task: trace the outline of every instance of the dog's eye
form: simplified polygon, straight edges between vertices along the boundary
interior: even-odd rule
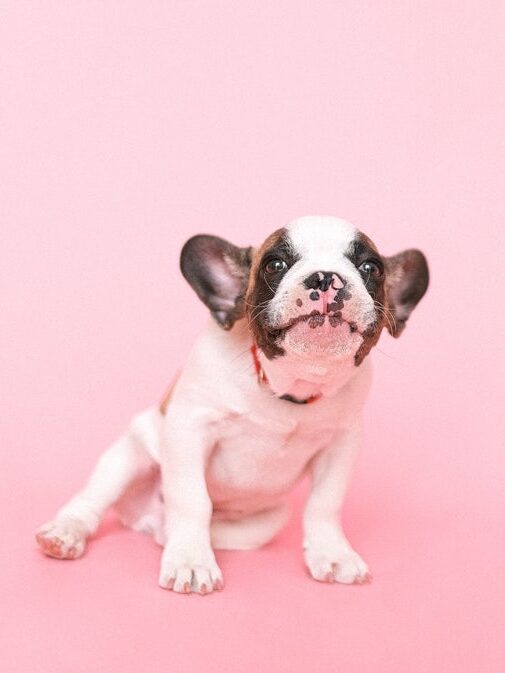
[[[287,270],[288,266],[286,262],[280,259],[273,259],[268,261],[265,267],[265,271],[270,274],[278,273]]]
[[[383,273],[382,266],[377,262],[370,260],[363,262],[359,267],[359,271],[368,278],[368,277],[372,277],[377,279],[381,277]]]

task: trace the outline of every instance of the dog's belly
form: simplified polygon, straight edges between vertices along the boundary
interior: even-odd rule
[[[207,469],[207,482],[209,493],[216,511],[246,513],[263,509],[275,504],[281,496],[290,490],[303,474],[309,460],[318,451],[328,445],[335,432],[334,426],[324,422],[319,424],[302,422],[287,415],[265,423],[265,417],[242,416],[230,418],[220,429],[220,438],[217,442]]]

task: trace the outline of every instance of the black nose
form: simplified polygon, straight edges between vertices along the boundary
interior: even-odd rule
[[[304,284],[307,289],[318,290],[325,292],[331,287],[336,290],[340,289],[345,286],[346,282],[336,272],[316,271],[304,280]]]

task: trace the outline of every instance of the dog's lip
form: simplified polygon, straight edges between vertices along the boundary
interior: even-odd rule
[[[326,317],[338,317],[343,323],[347,323],[349,325],[351,333],[358,333],[363,337],[363,333],[358,328],[356,323],[348,320],[339,315],[339,311],[335,312],[328,311],[324,312],[315,309],[309,313],[300,314],[289,321],[287,323],[276,326],[267,326],[267,330],[273,333],[286,332],[300,322],[306,322],[315,316],[323,316],[326,320]]]

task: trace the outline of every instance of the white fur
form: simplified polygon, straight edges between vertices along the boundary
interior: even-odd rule
[[[288,348],[286,355],[270,361],[259,354],[270,385],[258,384],[250,352],[252,338],[245,319],[227,333],[212,322],[199,338],[174,389],[165,416],[154,407],[134,417],[127,431],[100,459],[86,487],[58,512],[55,519],[39,529],[38,540],[46,554],[71,559],[83,553],[88,536],[93,533],[107,508],[115,503],[123,521],[132,527],[152,534],[164,546],[159,581],[161,586],[177,591],[206,593],[222,586],[222,576],[214,555],[214,548],[256,548],[275,536],[287,519],[285,497],[307,471],[312,475],[312,489],[304,514],[304,546],[306,563],[312,576],[320,581],[363,582],[368,576],[367,567],[345,538],[340,521],[340,512],[351,467],[359,442],[360,412],[369,389],[371,371],[368,358],[357,368],[352,357],[362,340],[360,334],[341,336],[350,344],[338,350]],[[283,280],[279,303],[271,309],[281,315],[283,302],[297,292],[301,276],[316,269],[337,271],[353,281],[358,273],[343,254],[355,232],[353,226],[334,218],[302,218],[289,226],[292,243],[302,258]],[[366,320],[367,303],[356,281],[352,319]],[[322,397],[312,405],[298,405],[275,397],[287,393],[300,398],[322,393]]]

